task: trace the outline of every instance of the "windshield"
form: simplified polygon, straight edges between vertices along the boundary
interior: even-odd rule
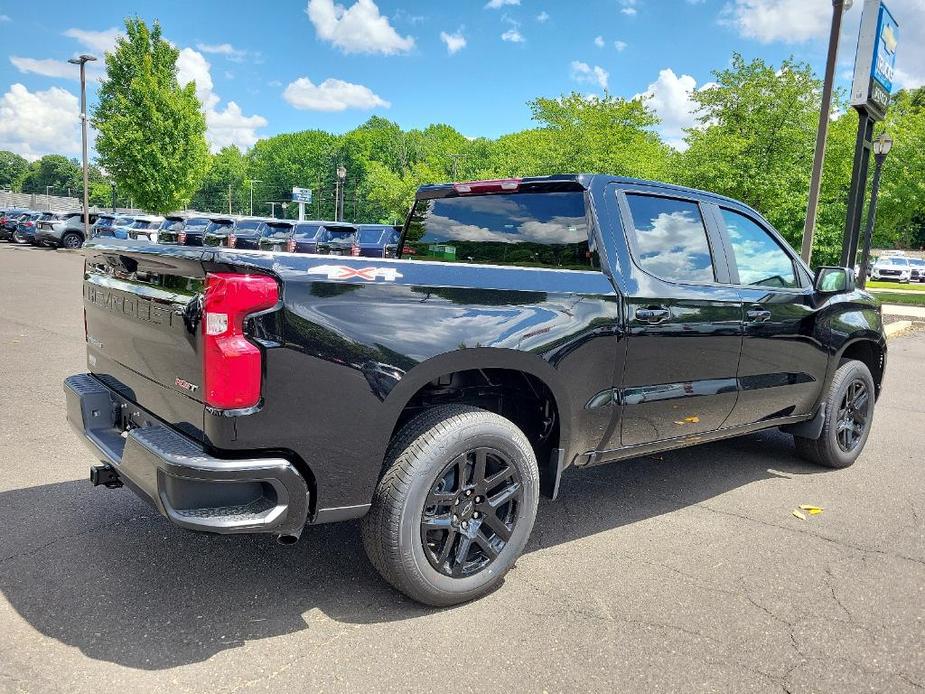
[[[378,229],[360,229],[357,236],[358,243],[363,244],[376,244],[380,243],[385,231]]]
[[[138,229],[142,230],[151,228],[153,222],[145,220],[136,220],[131,226],[132,229]]]
[[[404,240],[403,257],[448,262],[463,262],[534,267],[555,267],[587,270],[597,266],[596,253],[589,243],[584,194],[581,190],[535,193],[519,193],[453,197],[419,200],[415,203]]]
[[[303,239],[313,239],[317,237],[322,227],[314,224],[299,224],[295,227],[294,236]]]
[[[128,226],[133,223],[134,219],[129,217],[120,217],[113,222],[114,226]]]
[[[178,231],[183,230],[184,224],[182,219],[166,219],[160,224],[160,229],[164,231]]]
[[[211,234],[227,234],[232,228],[234,223],[229,220],[223,220],[219,221],[211,221],[206,229],[206,233]]]
[[[327,239],[330,241],[336,241],[338,242],[352,239],[355,233],[353,229],[327,229]]]
[[[265,235],[272,238],[288,238],[292,232],[293,228],[292,224],[271,224],[268,225]]]
[[[206,218],[194,218],[186,221],[182,228],[188,230],[193,229],[197,230],[204,229],[209,225],[210,221]]]
[[[919,259],[909,259],[909,265],[913,265],[918,267],[925,266],[925,260]]]
[[[96,223],[98,227],[106,227],[111,226],[114,222],[114,218],[110,217],[100,217]]]
[[[896,257],[888,257],[877,261],[877,264],[882,265],[891,265],[908,266],[909,262],[906,258]]]
[[[235,228],[235,232],[251,232],[259,230],[264,224],[263,222],[259,221],[252,221],[246,221],[238,222]]]

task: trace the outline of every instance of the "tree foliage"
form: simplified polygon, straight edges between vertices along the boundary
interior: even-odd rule
[[[138,18],[126,19],[126,37],[118,39],[114,52],[106,54],[107,74],[99,88],[99,102],[93,113],[93,124],[99,134],[96,145],[100,162],[113,178],[122,192],[131,196],[138,205],[153,212],[163,213],[185,207],[203,180],[209,161],[205,134],[206,124],[193,82],[183,87],[178,85],[176,63],[179,51],[163,38],[160,26],[156,21],[151,28]]]
[[[12,190],[18,188],[29,167],[29,162],[21,156],[12,152],[3,150],[5,151],[0,151],[0,189]]]

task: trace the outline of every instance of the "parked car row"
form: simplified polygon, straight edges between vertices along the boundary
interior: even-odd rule
[[[925,260],[913,257],[908,257],[900,253],[891,253],[880,256],[869,268],[869,274],[872,280],[887,281],[893,280],[901,283],[918,282],[925,282]]]
[[[83,215],[81,211],[59,212],[11,209],[0,211],[0,239],[17,243],[69,248],[80,248],[88,237],[110,237],[173,245],[222,247],[238,249],[347,256],[396,257],[401,226],[381,224],[355,224],[325,220],[300,221],[257,217],[239,217],[228,215],[127,215],[111,213],[90,213],[90,234],[85,234]]]

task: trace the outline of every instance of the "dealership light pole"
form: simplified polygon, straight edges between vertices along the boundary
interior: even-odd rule
[[[262,180],[250,179],[250,198],[249,213],[252,217],[253,213],[253,201],[254,183],[262,183]]]
[[[346,168],[341,163],[336,170],[337,177],[336,182],[335,209],[335,221],[343,221],[344,184],[347,172]]]
[[[86,99],[86,63],[97,60],[95,56],[85,54],[67,61],[73,64],[79,65],[81,88],[81,108],[82,142],[83,190],[84,233],[89,233],[88,184],[88,133]]]
[[[802,242],[801,256],[808,265],[811,261],[813,238],[817,213],[828,126],[830,115],[834,76],[837,60],[840,31],[843,14],[848,11],[853,4],[853,0],[832,0],[833,9],[827,59],[817,132],[817,137],[812,168],[809,195]]]
[[[857,285],[863,289],[866,284],[867,272],[872,236],[876,218],[876,211],[882,166],[893,144],[892,138],[884,132],[873,142],[872,146],[875,158],[875,167],[872,184],[871,197],[869,205],[859,275]]]

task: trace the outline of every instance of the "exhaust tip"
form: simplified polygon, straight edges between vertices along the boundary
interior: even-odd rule
[[[293,545],[299,540],[299,536],[295,535],[281,535],[277,537],[277,542],[281,545]]]

